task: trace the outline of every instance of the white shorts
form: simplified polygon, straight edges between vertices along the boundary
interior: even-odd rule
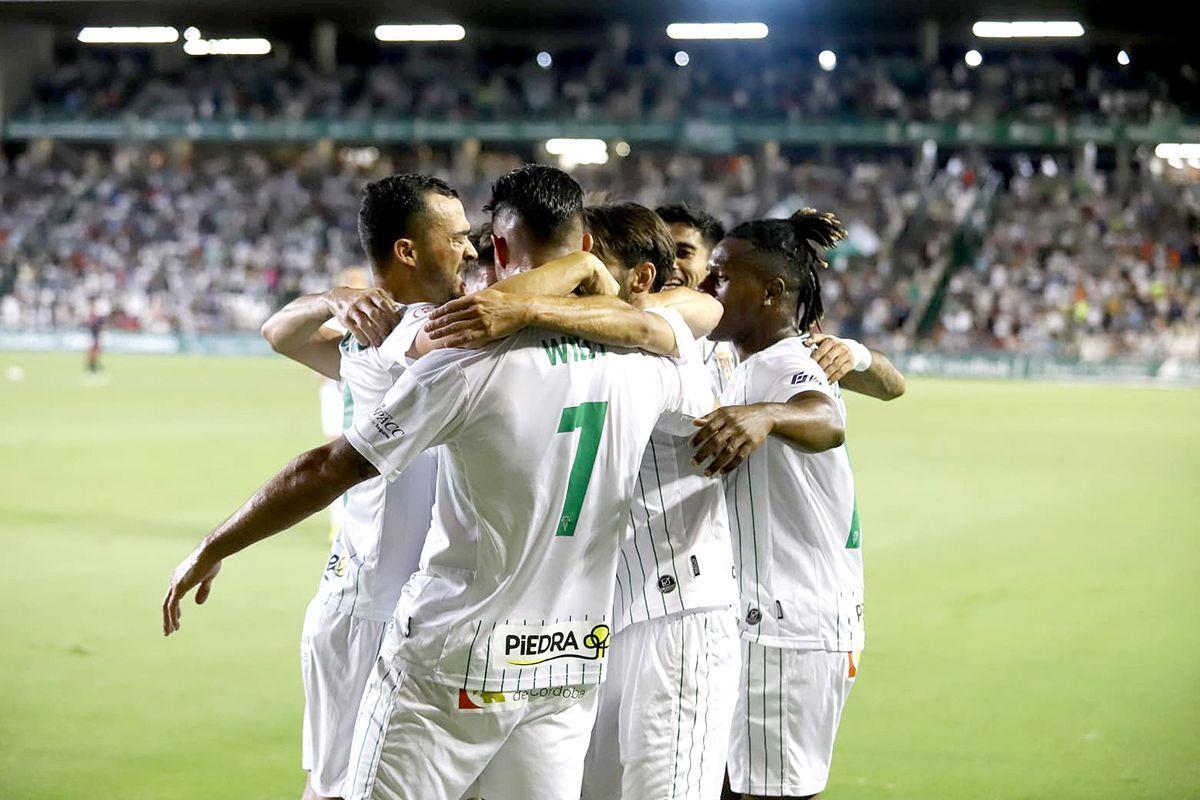
[[[310,602],[305,615],[301,644],[301,673],[306,702],[303,723],[302,768],[310,773],[310,782],[314,791],[323,796],[342,797],[355,721],[362,694],[377,658],[386,622],[353,617],[327,607],[324,596],[319,595]]]
[[[346,786],[345,800],[456,800],[479,797],[488,800],[579,800],[584,760],[595,715],[597,694],[595,686],[480,693],[471,692],[407,674],[381,656],[363,696],[351,750],[351,768]]]
[[[842,652],[787,650],[743,642],[741,678],[729,752],[729,776],[732,791],[762,796],[809,796],[823,791],[827,783],[836,734],[842,711],[857,672],[857,654]]]
[[[740,659],[739,636],[733,609],[720,609],[679,614],[636,623],[613,635],[606,681],[600,688],[599,708],[584,773],[582,800],[699,800],[720,797],[737,689]]]

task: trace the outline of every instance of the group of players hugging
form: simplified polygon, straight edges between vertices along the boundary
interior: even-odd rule
[[[343,435],[296,457],[198,545],[174,572],[162,607],[164,635],[178,630],[184,597],[205,603],[223,560],[337,502],[342,519],[302,633],[304,797],[413,800],[566,800],[813,796],[825,789],[836,733],[864,644],[861,537],[842,389],[890,400],[904,392],[904,379],[880,352],[819,332],[823,256],[845,233],[835,216],[805,208],[788,219],[753,219],[725,232],[713,217],[683,204],[652,210],[632,202],[587,206],[579,183],[557,168],[528,164],[497,179],[489,205],[490,232],[473,234],[456,190],[430,175],[394,175],[365,187],[358,227],[375,285],[298,297],[262,327],[275,350],[340,383],[345,406]],[[492,284],[467,294],[463,275],[483,267]]]

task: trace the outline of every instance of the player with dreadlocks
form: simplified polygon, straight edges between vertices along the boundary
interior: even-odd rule
[[[732,342],[741,360],[721,398],[722,408],[696,421],[695,459],[711,475],[723,473],[739,583],[742,668],[728,763],[731,790],[746,798],[814,797],[825,788],[841,710],[856,676],[858,652],[863,648],[863,581],[860,530],[852,471],[844,442],[846,413],[839,385],[830,383],[806,336],[823,316],[819,271],[826,265],[822,253],[846,235],[836,217],[806,209],[787,219],[756,220],[738,225],[714,249],[703,288],[724,305],[724,315],[710,338]],[[903,392],[903,379],[883,356],[873,353],[867,372],[878,397]]]

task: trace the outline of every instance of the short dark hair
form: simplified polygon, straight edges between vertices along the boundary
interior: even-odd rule
[[[725,229],[721,222],[713,216],[702,210],[693,208],[686,203],[674,203],[658,207],[655,211],[667,224],[684,224],[696,229],[707,246],[711,249],[725,236]]]
[[[788,280],[788,290],[797,292],[797,323],[801,331],[807,331],[820,320],[824,313],[818,271],[827,266],[823,251],[835,244],[846,236],[846,230],[834,215],[807,208],[797,212],[787,219],[762,219],[741,223],[729,233],[728,237],[745,240],[761,252],[778,257],[781,264],[780,275]]]
[[[572,222],[583,219],[583,189],[571,176],[557,168],[538,164],[527,164],[503,175],[493,183],[491,199],[483,210],[494,215],[509,210],[516,214],[534,237],[543,242],[557,242],[567,235]]]
[[[593,252],[604,261],[614,260],[624,269],[631,269],[644,262],[653,263],[656,272],[651,292],[661,291],[673,269],[675,256],[675,243],[665,222],[649,208],[633,202],[624,202],[589,207],[584,211],[587,230],[593,236]]]
[[[358,232],[363,249],[375,264],[382,263],[389,259],[395,241],[411,235],[415,216],[427,208],[426,194],[433,193],[452,198],[459,198],[457,191],[440,179],[429,175],[414,173],[392,175],[368,184],[364,187],[358,218]]]

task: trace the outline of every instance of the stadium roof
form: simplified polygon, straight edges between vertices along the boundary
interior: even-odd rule
[[[968,41],[972,22],[981,19],[1077,19],[1085,23],[1088,44],[1176,43],[1182,48],[1187,45],[1180,34],[1180,4],[1160,3],[1071,2],[1060,0],[929,0],[917,2],[880,2],[876,0],[763,0],[732,3],[712,0],[613,0],[581,3],[576,0],[447,0],[399,4],[386,0],[208,0],[202,2],[179,0],[0,0],[0,19],[48,23],[64,29],[87,25],[165,24],[202,26],[206,31],[282,35],[307,28],[314,19],[327,19],[351,31],[385,22],[458,22],[473,30],[520,37],[551,29],[558,35],[595,35],[597,25],[622,20],[628,22],[635,35],[642,31],[660,34],[667,23],[677,21],[766,21],[772,28],[771,38],[836,37],[839,42],[916,43],[921,19],[931,18],[941,23],[945,41]]]

